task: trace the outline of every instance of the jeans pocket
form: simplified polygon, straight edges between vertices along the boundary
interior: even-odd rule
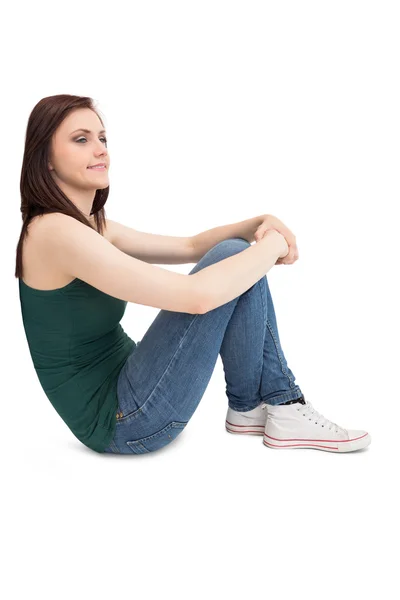
[[[172,421],[166,426],[154,434],[153,435],[132,441],[127,441],[126,443],[134,454],[139,454],[146,453],[157,450],[165,446],[175,439],[188,423],[184,422]]]

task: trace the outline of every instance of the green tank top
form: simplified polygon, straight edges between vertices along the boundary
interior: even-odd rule
[[[115,431],[118,406],[117,382],[120,371],[136,344],[124,331],[120,323],[128,303],[102,292],[76,277],[72,282],[61,288],[53,290],[36,290],[19,279],[19,290],[23,323],[32,360],[41,386],[54,408],[75,436],[86,446],[101,453],[109,446]]]

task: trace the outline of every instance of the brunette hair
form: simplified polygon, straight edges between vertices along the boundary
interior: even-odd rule
[[[71,111],[81,108],[89,108],[96,113],[104,127],[103,121],[91,97],[61,94],[42,98],[34,107],[29,117],[26,132],[24,153],[20,179],[21,209],[23,224],[19,240],[17,245],[15,277],[22,278],[22,247],[23,241],[28,232],[28,225],[34,216],[57,212],[71,216],[89,227],[95,229],[86,217],[62,191],[51,176],[48,166],[50,145],[52,136],[60,124]],[[96,190],[91,212],[94,216],[97,231],[102,235],[105,223],[105,211],[104,206],[108,198],[109,186],[103,189]]]

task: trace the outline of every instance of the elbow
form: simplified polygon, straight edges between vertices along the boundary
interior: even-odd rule
[[[209,311],[204,309],[204,306],[197,303],[192,309],[190,313],[196,315],[200,314],[204,314]]]
[[[204,298],[203,297],[202,302],[198,303],[197,309],[197,313],[195,314],[205,314],[211,310],[212,310],[212,308],[211,303],[209,298]]]
[[[195,300],[192,303],[192,314],[204,314],[208,312],[210,310],[209,303],[206,299],[200,296],[197,296]]]
[[[209,311],[206,310],[202,307],[197,307],[197,308],[193,314],[204,314]]]
[[[192,299],[191,303],[194,308],[193,314],[204,314],[208,312],[214,308],[212,299],[210,298],[210,294],[203,288],[206,288],[203,281],[200,277],[196,276],[201,274],[199,273],[193,274],[189,274],[190,286],[190,294]]]

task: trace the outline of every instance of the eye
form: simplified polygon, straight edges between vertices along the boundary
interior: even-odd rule
[[[81,137],[81,138],[75,140],[76,142],[80,142],[82,140],[86,140],[86,138],[85,137]],[[99,139],[103,139],[105,142],[105,144],[107,144],[107,140],[104,136],[101,138]]]

